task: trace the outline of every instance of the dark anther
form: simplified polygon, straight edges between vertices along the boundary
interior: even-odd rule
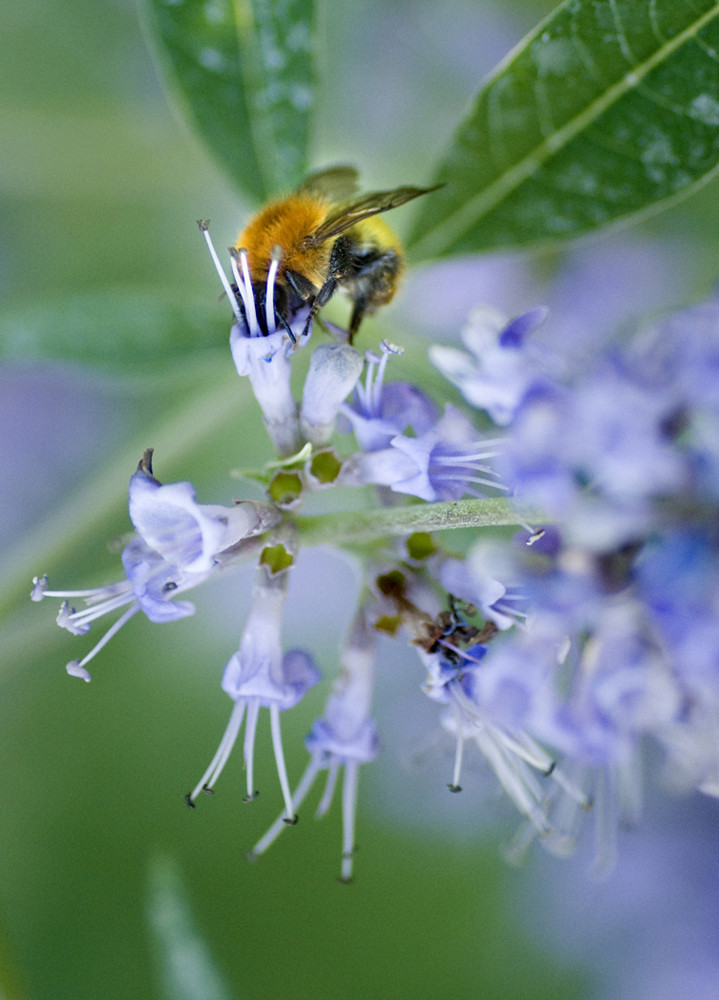
[[[214,794],[214,790],[206,785],[202,785],[202,790],[205,794],[212,795]]]
[[[538,541],[542,539],[546,533],[546,529],[540,528],[530,534],[525,543],[528,546],[532,546]]]
[[[550,776],[554,771],[556,767],[556,761],[552,761],[548,769],[543,772],[545,776]]]
[[[192,809],[195,809],[195,804],[192,799],[191,797],[191,793],[187,793],[185,796],[185,801],[188,807]]]
[[[289,826],[293,826],[297,824],[299,817],[296,813],[292,818],[285,817],[283,820],[284,823]]]
[[[448,783],[448,786],[447,786],[452,793],[458,793],[462,791],[462,786],[456,785],[452,783]]]
[[[256,789],[252,794],[245,796],[242,801],[246,803],[252,802],[256,800],[260,793]]]

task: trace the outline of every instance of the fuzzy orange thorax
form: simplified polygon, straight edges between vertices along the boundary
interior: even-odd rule
[[[293,270],[307,278],[317,287],[321,287],[326,277],[332,245],[330,241],[314,246],[308,246],[307,238],[321,225],[331,208],[330,202],[304,194],[295,194],[269,204],[256,215],[239,235],[236,245],[237,250],[247,250],[250,273],[253,281],[266,280],[274,250],[279,246],[282,252],[279,270],[280,275],[287,269]]]

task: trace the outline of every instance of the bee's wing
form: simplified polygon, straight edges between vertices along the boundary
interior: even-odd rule
[[[296,193],[308,195],[325,199],[335,204],[344,203],[354,195],[358,188],[358,171],[352,166],[336,166],[314,172],[304,179],[298,187]]]
[[[309,236],[308,243],[315,244],[323,242],[341,233],[367,218],[400,206],[406,202],[431,191],[436,188],[402,187],[387,191],[367,193],[331,212],[321,225]]]

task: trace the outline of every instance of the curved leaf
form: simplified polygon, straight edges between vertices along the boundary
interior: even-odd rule
[[[145,21],[170,82],[179,93],[192,122],[234,184],[257,201],[264,201],[269,196],[294,187],[306,170],[311,115],[315,88],[314,46],[315,12],[313,0],[144,0]]]
[[[212,955],[208,944],[197,925],[188,892],[177,863],[172,858],[158,855],[152,858],[149,873],[149,885],[147,919],[151,933],[150,942],[163,996],[171,1000],[230,1000],[231,993]]]
[[[166,363],[215,348],[227,349],[230,320],[229,308],[224,326],[216,302],[181,298],[175,293],[164,295],[154,292],[129,292],[125,290],[110,290],[65,297],[14,311],[6,311],[0,319],[0,360],[31,360],[56,359],[84,363],[100,369],[128,372],[146,372],[155,368],[158,361]]]
[[[410,241],[415,258],[523,245],[570,238],[684,193],[715,171],[719,160],[719,2],[706,0],[678,3],[672,0],[567,0],[509,56],[482,88],[437,173],[436,181],[446,186],[422,203]]]

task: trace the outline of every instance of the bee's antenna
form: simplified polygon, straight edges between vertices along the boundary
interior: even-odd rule
[[[204,237],[216,270],[233,309],[236,318],[240,323],[243,318],[236,296],[232,287],[228,280],[215,249],[209,233],[209,220],[198,220],[198,226]]]

